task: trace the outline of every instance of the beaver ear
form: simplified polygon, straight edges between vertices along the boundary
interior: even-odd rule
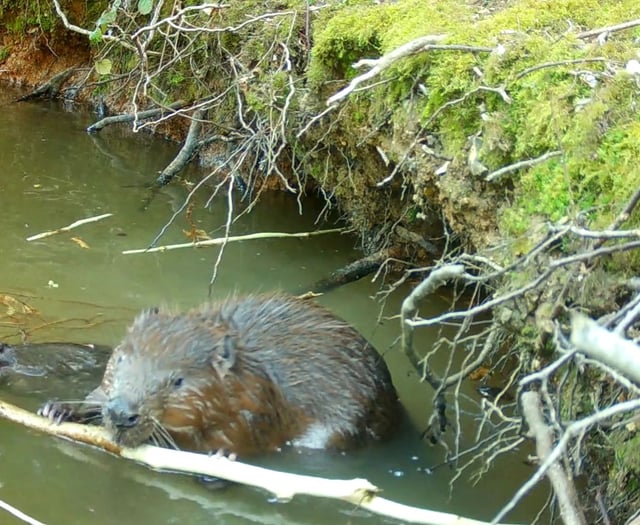
[[[222,380],[235,363],[236,351],[233,339],[229,334],[224,336],[222,344],[215,348],[211,360],[211,364]]]

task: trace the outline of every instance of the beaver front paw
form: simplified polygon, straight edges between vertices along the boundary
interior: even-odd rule
[[[43,405],[37,410],[37,414],[48,419],[52,422],[59,424],[65,421],[72,421],[76,419],[74,409],[71,404],[54,401],[49,401]]]

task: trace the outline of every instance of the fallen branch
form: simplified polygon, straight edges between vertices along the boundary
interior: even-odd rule
[[[163,252],[176,249],[189,248],[197,248],[207,246],[221,245],[230,242],[271,238],[306,238],[318,235],[334,233],[343,233],[345,230],[341,228],[334,228],[336,229],[321,230],[313,232],[290,233],[270,232],[266,232],[235,236],[211,239],[193,242],[138,249],[126,250],[121,253],[125,255],[145,253]]]
[[[422,373],[422,358],[415,350],[412,345],[414,325],[409,321],[417,314],[420,302],[427,296],[433,294],[435,290],[442,286],[448,281],[454,279],[464,279],[473,278],[469,274],[465,273],[465,267],[460,264],[451,264],[433,270],[425,280],[420,283],[402,303],[401,312],[402,340],[402,349],[416,370]]]
[[[125,114],[106,117],[88,127],[86,131],[91,133],[98,131],[109,125],[120,123],[131,122],[135,120],[144,120],[158,116],[163,116],[171,112],[174,112],[182,108],[187,105],[187,101],[179,100],[168,106],[146,110],[131,114]]]
[[[308,290],[314,293],[323,293],[352,282],[354,282],[378,270],[385,260],[390,257],[390,250],[386,249],[359,259],[331,273],[329,277],[315,282]]]
[[[1,500],[0,501],[0,508],[6,511],[18,519],[21,520],[30,525],[44,525],[43,523],[29,516],[18,509],[7,503]]]
[[[585,517],[580,507],[578,498],[574,483],[570,480],[559,460],[550,465],[546,473],[553,487],[554,493],[558,501],[560,515],[565,525],[586,525]],[[538,458],[543,461],[548,457],[553,449],[554,439],[553,432],[545,420],[542,413],[542,406],[539,393],[534,390],[522,393],[521,402],[523,414],[529,426],[531,436],[535,439]]]
[[[19,102],[37,99],[54,99],[59,93],[63,84],[66,82],[76,69],[75,65],[53,76],[46,82],[31,92],[15,100]]]
[[[588,38],[592,36],[596,36],[603,33],[610,33],[632,28],[640,25],[640,19],[636,19],[616,25],[599,28],[578,33],[576,37],[580,39]]]
[[[526,483],[521,486],[513,497],[502,509],[497,515],[492,523],[497,523],[508,514],[525,495],[529,493],[534,486],[540,481],[547,471],[565,452],[568,446],[569,442],[573,437],[583,435],[590,427],[595,425],[610,418],[626,412],[632,412],[640,410],[640,399],[636,399],[618,403],[584,418],[574,422],[567,426],[562,436],[557,442],[554,448]]]
[[[226,457],[173,450],[146,445],[135,448],[121,447],[110,440],[105,429],[99,427],[70,423],[55,424],[44,418],[0,400],[0,416],[36,430],[90,444],[125,458],[139,462],[157,470],[169,470],[216,477],[262,489],[273,494],[279,501],[288,501],[297,495],[308,495],[341,500],[378,514],[409,522],[433,525],[488,525],[483,522],[450,514],[411,507],[390,501],[377,496],[379,489],[368,481],[363,479],[337,480],[281,472],[233,461]]]
[[[108,213],[101,215],[79,220],[65,227],[60,228],[55,230],[48,231],[31,236],[26,239],[27,241],[31,241],[55,235],[61,233],[69,231],[75,228],[85,224],[98,221],[109,217],[114,214]]]
[[[202,118],[206,111],[205,109],[198,109],[193,114],[191,118],[191,122],[184,144],[176,156],[171,162],[160,174],[156,180],[156,185],[161,187],[167,185],[173,178],[176,174],[180,172],[193,157],[197,151],[199,144],[198,139],[202,126]]]
[[[504,167],[486,175],[485,180],[488,182],[492,182],[503,175],[544,162],[549,159],[560,156],[564,153],[561,151],[552,151],[544,154],[537,158],[520,161]]]
[[[395,62],[404,57],[412,55],[425,50],[427,46],[432,45],[443,40],[447,35],[429,35],[411,41],[374,60],[361,60],[353,65],[354,69],[358,69],[364,66],[372,67],[369,71],[352,79],[348,86],[344,88],[332,96],[327,100],[327,106],[331,106],[335,103],[344,98],[354,91],[359,84],[376,76]]]
[[[640,347],[626,339],[601,327],[595,322],[585,316],[574,312],[571,319],[571,342],[579,351],[596,360],[610,367],[640,385]]]

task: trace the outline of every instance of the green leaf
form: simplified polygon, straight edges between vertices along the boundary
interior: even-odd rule
[[[102,31],[100,27],[96,27],[96,29],[90,34],[89,39],[92,44],[95,44],[101,41],[103,35]]]
[[[116,10],[114,9],[110,9],[112,10],[104,11],[97,22],[97,25],[101,26],[113,23],[116,19]]]
[[[100,60],[95,63],[95,68],[99,75],[108,75],[111,71],[112,67],[112,63],[111,60],[105,58],[105,59]]]
[[[140,14],[145,15],[149,14],[152,10],[153,6],[153,0],[139,0],[138,3],[138,10]]]

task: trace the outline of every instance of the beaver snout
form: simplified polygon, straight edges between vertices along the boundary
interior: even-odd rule
[[[131,404],[121,397],[117,397],[108,401],[106,408],[107,417],[113,426],[119,429],[126,429],[134,427],[140,422],[140,415]]]

